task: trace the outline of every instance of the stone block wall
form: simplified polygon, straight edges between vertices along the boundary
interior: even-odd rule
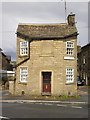
[[[77,74],[77,43],[76,38],[69,38],[71,39],[63,40],[49,40],[33,41],[30,43],[30,59],[19,66],[17,67],[16,72],[16,81],[15,94],[18,95],[22,95],[24,90],[24,94],[27,95],[41,95],[42,93],[42,72],[50,72],[52,73],[51,80],[51,95],[77,95],[77,84],[76,80]],[[75,60],[64,60],[64,57],[67,56],[66,53],[66,41],[73,41],[74,43],[74,55],[70,56],[75,58],[73,59]],[[66,84],[66,67],[72,67],[74,70],[74,82],[69,84]],[[27,83],[21,83],[20,80],[20,67],[28,67],[28,79]],[[24,39],[18,37],[17,40],[17,63],[18,63],[29,57],[29,56],[25,56],[21,57],[19,53],[20,46],[20,41],[23,41]]]

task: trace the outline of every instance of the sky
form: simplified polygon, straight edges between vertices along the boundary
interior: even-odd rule
[[[29,2],[26,0],[26,3],[25,1],[21,1],[19,0],[19,2],[15,1],[13,2],[3,0],[5,1],[0,2],[0,39],[0,46],[3,50],[4,53],[8,55],[11,55],[12,59],[12,61],[16,60],[16,34],[15,34],[19,23],[65,23],[66,21],[66,17],[69,14],[72,12],[73,13],[75,13],[76,20],[76,24],[79,35],[78,38],[78,45],[84,46],[85,45],[88,43],[88,2],[87,0],[85,1],[83,0],[78,2],[74,0],[74,2],[69,1],[71,0],[66,0],[66,6],[67,10],[66,12],[66,16],[65,15],[65,0],[57,0],[53,2],[48,2],[44,0],[44,2],[40,2],[40,0],[37,3],[37,0],[34,0],[34,2],[30,2],[30,0],[29,1]]]

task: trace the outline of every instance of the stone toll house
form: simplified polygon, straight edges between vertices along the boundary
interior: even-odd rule
[[[77,36],[78,34],[75,23],[75,14],[69,14],[67,18],[67,23],[44,24],[19,24],[17,30],[17,54],[16,73],[16,81],[12,82],[10,82],[10,91],[12,94],[19,95],[27,95],[25,96],[34,95],[50,95],[54,96],[67,95],[77,95],[77,80],[76,82],[77,76]]]

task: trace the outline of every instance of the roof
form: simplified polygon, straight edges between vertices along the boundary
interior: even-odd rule
[[[82,47],[82,49],[88,47],[90,47],[90,41],[89,43]]]
[[[8,59],[12,56],[7,55],[6,56],[4,52],[3,54],[1,47],[0,49],[0,51],[1,49],[0,54],[5,57],[8,62],[10,62],[10,59]]]
[[[54,23],[56,24],[19,24],[17,30],[17,34],[20,35],[31,38],[35,39],[33,38],[64,38],[65,36],[76,35],[77,35],[76,32],[77,34],[77,30],[75,26],[76,25],[71,26],[66,23],[61,23],[63,24],[59,23]]]

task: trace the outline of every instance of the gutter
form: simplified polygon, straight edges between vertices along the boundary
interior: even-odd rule
[[[29,39],[30,42],[34,40],[53,40],[51,39],[55,40],[56,38],[56,40],[60,39],[64,39],[75,36],[79,35],[79,33],[75,32],[73,34],[67,35],[63,37],[31,37],[27,35],[23,35],[23,34],[19,32],[15,33],[18,35],[16,36],[23,37],[25,39]]]

